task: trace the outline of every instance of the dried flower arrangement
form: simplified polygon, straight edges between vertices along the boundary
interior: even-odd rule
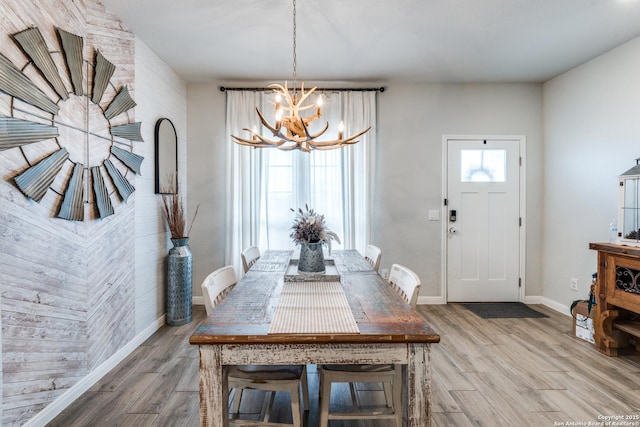
[[[335,240],[340,244],[340,240],[337,234],[330,230],[326,224],[324,216],[315,212],[313,209],[309,209],[308,205],[305,205],[305,211],[299,208],[297,212],[293,209],[290,209],[296,213],[291,229],[293,230],[290,236],[293,240],[295,244],[308,243],[319,243],[329,244],[331,240]]]
[[[167,193],[162,193],[162,202],[163,214],[169,229],[172,239],[181,239],[188,238],[199,209],[199,204],[197,207],[190,225],[187,231],[187,222],[184,211],[183,203],[179,193]],[[170,188],[176,188],[173,182],[173,176],[169,180],[167,187]],[[160,191],[164,192],[163,187]]]

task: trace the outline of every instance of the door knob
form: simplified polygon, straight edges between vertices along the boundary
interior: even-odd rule
[[[456,231],[455,227],[450,227],[449,229],[449,233],[451,234],[455,234],[457,233],[457,229]]]

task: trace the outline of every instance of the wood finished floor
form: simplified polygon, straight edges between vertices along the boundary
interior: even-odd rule
[[[627,356],[612,358],[599,354],[591,344],[571,337],[571,318],[542,306],[532,306],[550,317],[531,319],[481,319],[460,305],[451,304],[438,306],[419,306],[420,311],[441,335],[441,343],[432,347],[432,427],[499,426],[537,427],[565,425],[570,422],[586,425],[600,421],[599,416],[640,416],[640,356],[633,353]],[[194,319],[191,324],[179,327],[163,327],[112,371],[56,418],[49,426],[199,426],[198,365],[198,348],[188,344],[188,338],[205,316],[203,307],[194,307]],[[310,368],[309,377],[311,408],[305,421],[305,426],[318,426],[317,372]],[[242,402],[241,416],[256,417],[262,408],[262,396],[257,392],[248,392]],[[288,395],[277,396],[271,421],[290,421]],[[361,385],[360,397],[367,403],[381,402],[383,391]],[[331,421],[331,427],[389,426],[387,421],[365,422]],[[345,386],[332,394],[332,409],[340,405],[348,408],[348,392]]]

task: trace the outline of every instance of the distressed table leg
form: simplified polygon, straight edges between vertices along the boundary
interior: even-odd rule
[[[228,426],[228,386],[226,372],[221,362],[221,350],[220,346],[214,345],[202,345],[198,347],[200,352],[199,373],[200,405],[200,425],[203,427],[223,427]]]
[[[407,377],[407,382],[406,425],[409,427],[430,427],[430,421],[431,376],[430,353],[430,348],[429,344],[421,344],[418,343],[409,345],[409,361],[406,369]]]

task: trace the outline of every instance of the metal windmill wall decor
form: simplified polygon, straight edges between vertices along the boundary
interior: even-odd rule
[[[84,41],[82,37],[55,27],[61,50],[50,51],[42,34],[36,26],[12,35],[14,41],[29,60],[24,67],[18,68],[0,51],[0,91],[10,96],[11,116],[0,116],[0,150],[21,149],[27,145],[54,139],[57,147],[54,151],[45,153],[42,159],[32,164],[22,152],[29,167],[14,177],[15,184],[26,197],[40,203],[65,165],[69,175],[65,185],[59,193],[61,200],[57,217],[82,222],[85,218],[85,205],[95,203],[97,217],[104,218],[114,214],[113,197],[126,202],[135,189],[126,176],[130,171],[139,175],[143,157],[133,153],[133,142],[142,142],[139,122],[131,122],[129,112],[136,104],[125,85],[117,89],[110,81],[117,67],[96,50],[93,62],[83,59]],[[109,100],[109,93],[116,93]]]

